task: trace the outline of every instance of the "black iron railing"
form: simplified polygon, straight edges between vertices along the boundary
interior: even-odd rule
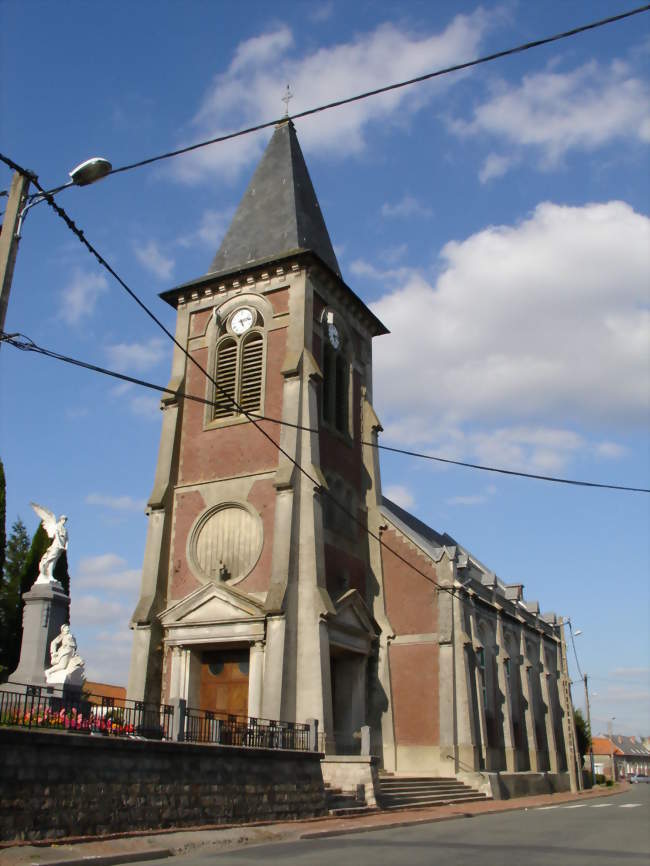
[[[77,691],[70,691],[28,686],[20,691],[0,691],[0,725],[53,730],[65,730],[73,732],[147,739],[173,740],[173,708],[168,705],[161,705]]]
[[[310,749],[310,728],[308,724],[285,722],[209,711],[187,707],[184,712],[184,739],[189,742],[253,747],[258,748],[283,749],[306,751]]]

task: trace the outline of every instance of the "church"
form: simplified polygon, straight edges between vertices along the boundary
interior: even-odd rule
[[[523,597],[521,585],[507,585],[452,537],[434,530],[382,496],[377,444],[381,426],[373,408],[372,341],[389,332],[343,279],[292,121],[288,118],[276,127],[207,274],[161,294],[176,311],[176,338],[168,396],[162,399],[162,429],[155,479],[147,510],[148,526],[140,597],[132,618],[133,642],[128,697],[167,703],[182,697],[191,707],[283,721],[318,720],[322,751],[333,755],[358,753],[360,728],[370,728],[370,750],[387,772],[452,776],[485,771],[518,774],[545,772],[566,780],[572,760],[572,718],[561,620]]]

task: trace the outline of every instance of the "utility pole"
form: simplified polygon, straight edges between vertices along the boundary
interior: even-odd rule
[[[594,764],[593,746],[591,740],[592,733],[591,733],[590,710],[590,706],[588,688],[588,678],[587,674],[584,674],[584,682],[586,705],[587,723],[590,739],[589,749],[592,786],[594,783],[594,775],[595,771]]]
[[[568,669],[564,628],[564,622],[559,622],[560,638],[561,688],[564,707],[564,731],[567,748],[567,762],[572,791],[583,791],[582,761],[577,744],[577,740],[573,707]]]
[[[13,178],[0,234],[0,331],[4,331],[4,327],[14,269],[19,243],[19,220],[27,199],[30,180],[28,176],[15,172]]]

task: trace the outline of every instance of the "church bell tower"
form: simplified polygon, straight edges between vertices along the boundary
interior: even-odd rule
[[[379,424],[372,409],[372,337],[387,333],[384,326],[344,282],[291,120],[278,124],[207,274],[161,295],[177,312],[176,338],[170,386],[175,395],[163,398],[162,432],[154,485],[148,505],[148,528],[140,598],[131,621],[134,637],[128,692],[131,699],[166,701],[183,697],[191,707],[289,721],[317,718],[330,751],[368,722],[379,629],[373,615],[372,561],[378,554],[365,530],[370,499],[380,496],[377,455],[361,443],[374,440]]]

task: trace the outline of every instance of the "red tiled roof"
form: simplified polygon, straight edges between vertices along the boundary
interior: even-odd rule
[[[620,748],[612,744],[612,743],[607,737],[592,737],[592,750],[594,754],[603,755],[612,754],[612,752],[617,755],[622,755],[623,753]]]

